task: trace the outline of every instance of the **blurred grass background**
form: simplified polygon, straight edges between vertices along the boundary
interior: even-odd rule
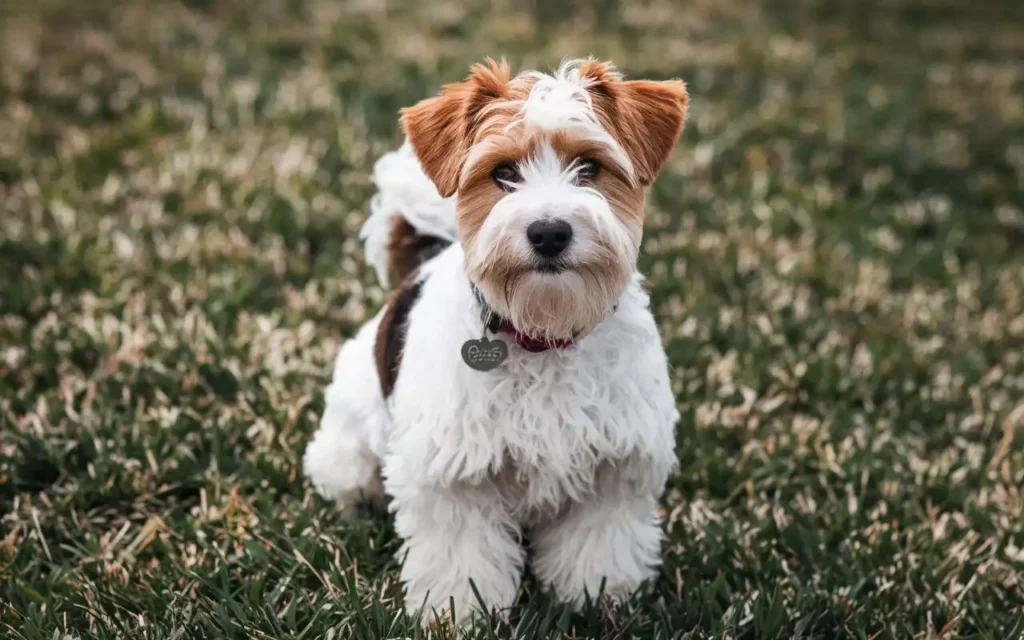
[[[395,112],[459,78],[484,55],[507,56],[516,68],[550,68],[566,55],[610,58],[631,77],[683,77],[691,87],[692,111],[681,145],[651,194],[643,255],[684,418],[678,433],[679,467],[665,496],[665,566],[658,580],[629,604],[571,614],[527,584],[516,609],[467,635],[476,638],[1015,638],[1024,628],[1024,167],[1024,4],[943,0],[599,1],[212,0],[111,2],[4,0],[0,13],[0,636],[15,638],[425,638],[401,612],[394,535],[385,515],[366,511],[347,521],[305,486],[298,463],[322,407],[322,391],[337,347],[385,298],[362,259],[356,235],[372,191],[368,173],[376,156],[401,142]]]

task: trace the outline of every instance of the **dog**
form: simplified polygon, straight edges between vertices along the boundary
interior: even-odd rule
[[[394,289],[383,310],[340,347],[321,422],[304,456],[304,471],[319,493],[344,505],[388,496],[396,530],[403,540],[401,577],[407,609],[417,608],[425,623],[447,618],[463,624],[481,609],[502,610],[514,604],[527,556],[536,579],[560,600],[577,605],[600,594],[624,599],[659,571],[662,536],[657,503],[676,460],[674,430],[679,419],[662,344],[636,264],[643,228],[645,194],[671,153],[687,119],[688,95],[683,81],[628,81],[609,63],[591,59],[566,61],[553,73],[525,72],[512,77],[508,63],[489,60],[473,66],[466,80],[444,86],[440,93],[400,112],[406,140],[401,148],[382,157],[373,170],[377,189],[363,233],[368,261]]]

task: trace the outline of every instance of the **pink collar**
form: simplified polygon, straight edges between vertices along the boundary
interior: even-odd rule
[[[516,343],[525,350],[534,353],[544,352],[551,348],[558,349],[566,349],[574,345],[575,341],[571,339],[548,340],[529,335],[518,330],[507,320],[503,318],[496,318],[497,322],[491,326],[496,326],[495,333],[500,332],[513,336]]]

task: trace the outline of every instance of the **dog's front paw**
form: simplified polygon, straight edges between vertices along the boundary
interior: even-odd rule
[[[553,591],[560,600],[570,602],[577,606],[600,595],[614,601],[626,600],[647,580],[656,575],[660,560],[661,531],[656,513],[656,504],[651,496],[604,499],[600,502],[577,504],[560,519],[536,531],[534,541],[536,553],[532,567],[540,582]]]
[[[401,580],[404,588],[406,610],[417,611],[425,625],[446,619],[462,626],[473,617],[510,607],[517,595],[524,558],[518,531],[512,528],[508,515],[479,499],[467,499],[467,491],[461,494],[433,489],[413,492],[398,491],[393,504],[396,531],[406,539],[399,556],[402,560]]]
[[[522,563],[522,550],[499,537],[490,538],[489,543],[483,531],[477,531],[481,536],[468,543],[464,536],[452,535],[463,544],[445,545],[436,540],[427,545],[421,536],[406,546],[405,560],[402,570],[402,581],[405,588],[405,606],[408,611],[417,613],[424,626],[443,624],[468,626],[476,619],[486,618],[494,611],[500,611],[512,605],[517,594]]]
[[[424,594],[417,598],[418,594],[410,592],[406,596],[407,611],[418,616],[423,627],[434,630],[440,628],[456,626],[463,627],[472,626],[473,621],[486,617],[480,603],[471,593],[467,594],[452,595],[445,598],[433,598],[428,594]]]

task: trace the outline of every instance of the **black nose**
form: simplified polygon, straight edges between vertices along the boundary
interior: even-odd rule
[[[563,252],[570,243],[573,233],[571,225],[563,220],[540,220],[530,224],[526,231],[527,237],[535,253],[546,258],[554,258]]]

